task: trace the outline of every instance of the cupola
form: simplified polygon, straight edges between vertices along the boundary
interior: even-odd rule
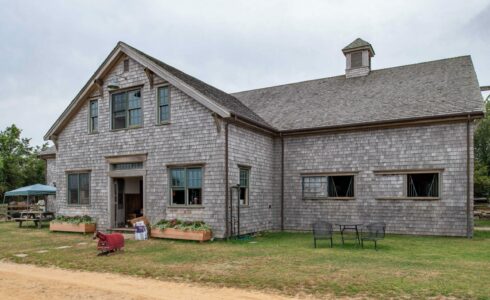
[[[346,77],[348,78],[359,77],[368,75],[371,69],[371,59],[375,54],[374,50],[371,44],[365,41],[360,38],[358,38],[342,49],[342,51],[346,58]]]

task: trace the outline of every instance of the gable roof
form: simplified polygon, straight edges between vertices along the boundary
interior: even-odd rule
[[[232,94],[257,113],[265,120],[280,131],[354,125],[397,120],[404,120],[460,114],[483,114],[483,103],[476,74],[470,56],[459,57],[397,67],[371,71],[368,76],[347,79],[345,75],[240,92]]]
[[[77,110],[88,95],[90,90],[95,87],[95,80],[101,77],[123,53],[130,57],[162,78],[222,117],[229,117],[233,115],[268,128],[271,128],[263,119],[233,96],[222,91],[206,83],[156,59],[137,49],[119,41],[116,46],[68,106],[44,136],[45,140],[51,139],[53,135],[60,131],[68,123],[71,113]]]

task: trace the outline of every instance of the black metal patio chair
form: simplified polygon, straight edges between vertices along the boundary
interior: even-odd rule
[[[377,251],[377,241],[384,239],[385,235],[386,224],[383,222],[379,222],[375,223],[372,223],[364,226],[361,230],[361,247],[364,248],[364,241],[373,241],[375,246],[375,250]]]
[[[317,240],[330,240],[330,246],[332,249],[333,245],[333,225],[330,223],[324,221],[320,221],[312,224],[313,229],[314,247],[317,248]]]

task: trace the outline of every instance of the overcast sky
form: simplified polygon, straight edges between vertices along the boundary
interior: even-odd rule
[[[478,75],[480,85],[490,85],[490,0],[440,1],[253,1],[182,1],[45,1],[0,0],[0,104],[0,130],[14,123],[24,130],[22,136],[32,138],[33,144],[41,144],[43,136],[119,40],[123,41],[220,89],[231,92],[343,74],[345,65],[341,49],[356,38],[361,37],[372,44],[376,52],[372,68],[377,69],[463,55],[471,55]]]

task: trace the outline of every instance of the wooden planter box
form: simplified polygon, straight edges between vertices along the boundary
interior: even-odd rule
[[[212,236],[212,231],[189,231],[191,230],[186,231],[172,228],[162,230],[158,229],[151,229],[151,237],[162,238],[172,239],[191,240],[197,241],[201,242],[210,240]]]
[[[78,224],[66,223],[50,222],[50,231],[57,231],[70,232],[91,233],[95,232],[96,228],[96,224],[95,223],[87,224]]]

